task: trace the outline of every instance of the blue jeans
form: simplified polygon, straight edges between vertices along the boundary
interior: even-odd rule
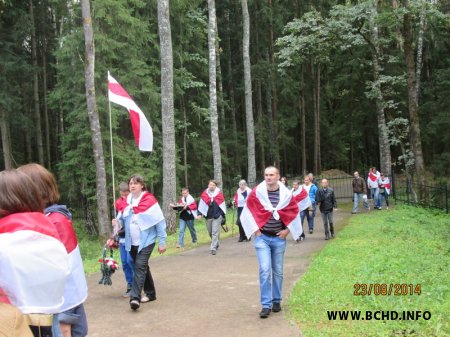
[[[309,230],[313,230],[314,228],[314,219],[312,215],[313,210],[310,214],[310,211],[306,209],[302,211],[301,210],[301,214],[300,212],[302,226],[303,228],[303,224],[305,217],[306,217],[308,225]]]
[[[125,243],[120,243],[119,245],[120,251],[120,255],[122,263],[122,267],[124,272],[127,285],[131,286],[133,282],[134,270],[134,263],[132,258],[130,254],[126,249],[125,247]]]
[[[379,189],[377,188],[372,188],[371,186],[370,190],[371,192],[371,196],[373,200],[374,207],[381,207],[381,205],[379,203]]]
[[[353,200],[354,198],[354,203],[353,212],[358,212],[359,200],[362,199],[363,199],[364,208],[369,209],[369,206],[367,201],[368,200],[363,198],[364,193],[354,193]]]
[[[386,204],[386,206],[389,207],[389,194],[385,192],[386,193],[379,193],[379,206],[382,207],[383,199],[384,197]]]
[[[179,230],[178,243],[180,246],[184,246],[184,236],[186,228],[186,226],[188,227],[191,235],[192,240],[192,244],[197,242],[197,236],[196,231],[194,225],[194,220],[186,220],[180,219],[179,222],[180,229]]]
[[[280,303],[282,298],[284,256],[286,247],[286,240],[282,239],[277,236],[270,236],[264,234],[255,237],[254,244],[257,254],[259,266],[260,296],[260,301],[263,308],[272,308],[272,303]]]

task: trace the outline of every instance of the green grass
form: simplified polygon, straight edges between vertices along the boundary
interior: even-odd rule
[[[98,259],[102,257],[103,247],[105,242],[101,242],[96,238],[89,237],[84,230],[80,222],[76,221],[74,223],[86,274],[94,273],[100,271],[100,266]],[[167,236],[166,245],[167,250],[163,255],[171,255],[194,248],[195,247],[192,243],[190,233],[188,228],[186,228],[185,235],[185,244],[184,248],[175,248],[178,240],[178,231],[179,227],[177,225],[177,232]],[[200,220],[195,220],[195,224],[198,240],[197,246],[211,243],[206,227],[206,224],[204,218]],[[221,239],[238,235],[238,227],[232,223],[233,219],[232,209],[227,211],[227,224],[229,231],[225,233],[222,229],[220,236]],[[120,264],[120,254],[118,250],[114,250],[114,257]],[[157,258],[160,255],[156,249],[152,252],[151,259]],[[234,210],[234,223],[236,220],[236,210]]]
[[[321,252],[316,255],[307,272],[299,281],[294,288],[289,301],[290,312],[306,337],[338,336],[349,337],[384,336],[388,337],[407,336],[413,337],[424,336],[450,336],[449,320],[450,316],[450,256],[449,252],[450,232],[450,217],[445,213],[407,206],[399,206],[388,211],[376,211],[351,217],[350,223]],[[390,310],[401,311],[412,310],[429,311],[432,316],[430,320],[387,321],[332,321],[328,320],[327,310],[359,310],[363,311]],[[422,295],[392,296],[354,296],[354,287],[356,283],[374,284],[379,283],[421,284]]]

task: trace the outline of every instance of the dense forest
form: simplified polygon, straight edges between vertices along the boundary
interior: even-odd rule
[[[96,212],[100,223],[107,223],[111,208],[112,190],[107,71],[119,81],[146,115],[154,131],[153,152],[140,152],[136,146],[127,109],[111,104],[115,184],[135,173],[143,174],[149,187],[166,205],[174,199],[180,187],[187,186],[198,192],[214,177],[225,186],[234,186],[240,177],[253,181],[260,179],[264,167],[269,164],[278,165],[284,175],[298,176],[305,172],[319,173],[325,169],[365,170],[373,164],[389,174],[392,169],[419,178],[431,174],[436,178],[450,176],[450,46],[449,1],[407,0],[332,1],[212,0],[167,0],[1,0],[0,5],[0,130],[2,141],[0,167],[8,169],[30,162],[39,162],[55,173],[64,198],[71,206]],[[101,225],[99,229],[104,235],[110,227]]]

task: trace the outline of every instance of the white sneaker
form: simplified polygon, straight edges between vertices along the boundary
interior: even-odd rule
[[[386,210],[389,210],[389,207],[386,207]]]

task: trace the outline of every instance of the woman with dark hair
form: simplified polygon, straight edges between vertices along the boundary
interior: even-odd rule
[[[140,303],[156,300],[156,293],[153,280],[148,263],[151,254],[155,246],[156,240],[158,237],[158,250],[160,254],[164,253],[166,249],[166,224],[164,216],[157,200],[152,194],[146,191],[146,187],[142,176],[138,175],[132,175],[128,181],[130,193],[127,198],[127,202],[128,206],[123,210],[123,218],[125,226],[125,242],[126,250],[129,251],[134,261],[135,271],[130,296],[130,305],[131,309],[136,310],[140,307]],[[144,290],[145,295],[141,297],[142,290]]]
[[[64,302],[64,290],[69,269],[69,262],[67,253],[54,226],[43,213],[44,204],[39,191],[32,179],[22,172],[12,170],[0,172],[0,236],[0,292],[6,296],[0,296],[0,301],[11,304],[25,314],[30,323],[30,328],[34,336],[52,337],[52,330],[53,314],[59,313]]]
[[[64,292],[64,303],[57,318],[59,322],[59,327],[63,337],[83,337],[87,335],[88,331],[88,325],[83,303],[84,303],[87,297],[87,286],[82,259],[72,221],[72,215],[65,205],[59,205],[58,203],[60,196],[54,175],[41,165],[33,163],[19,167],[17,170],[24,173],[30,177],[39,190],[43,201],[46,207],[44,213],[53,224],[59,235],[61,241],[64,245],[69,256],[70,268],[70,273],[67,279]]]

